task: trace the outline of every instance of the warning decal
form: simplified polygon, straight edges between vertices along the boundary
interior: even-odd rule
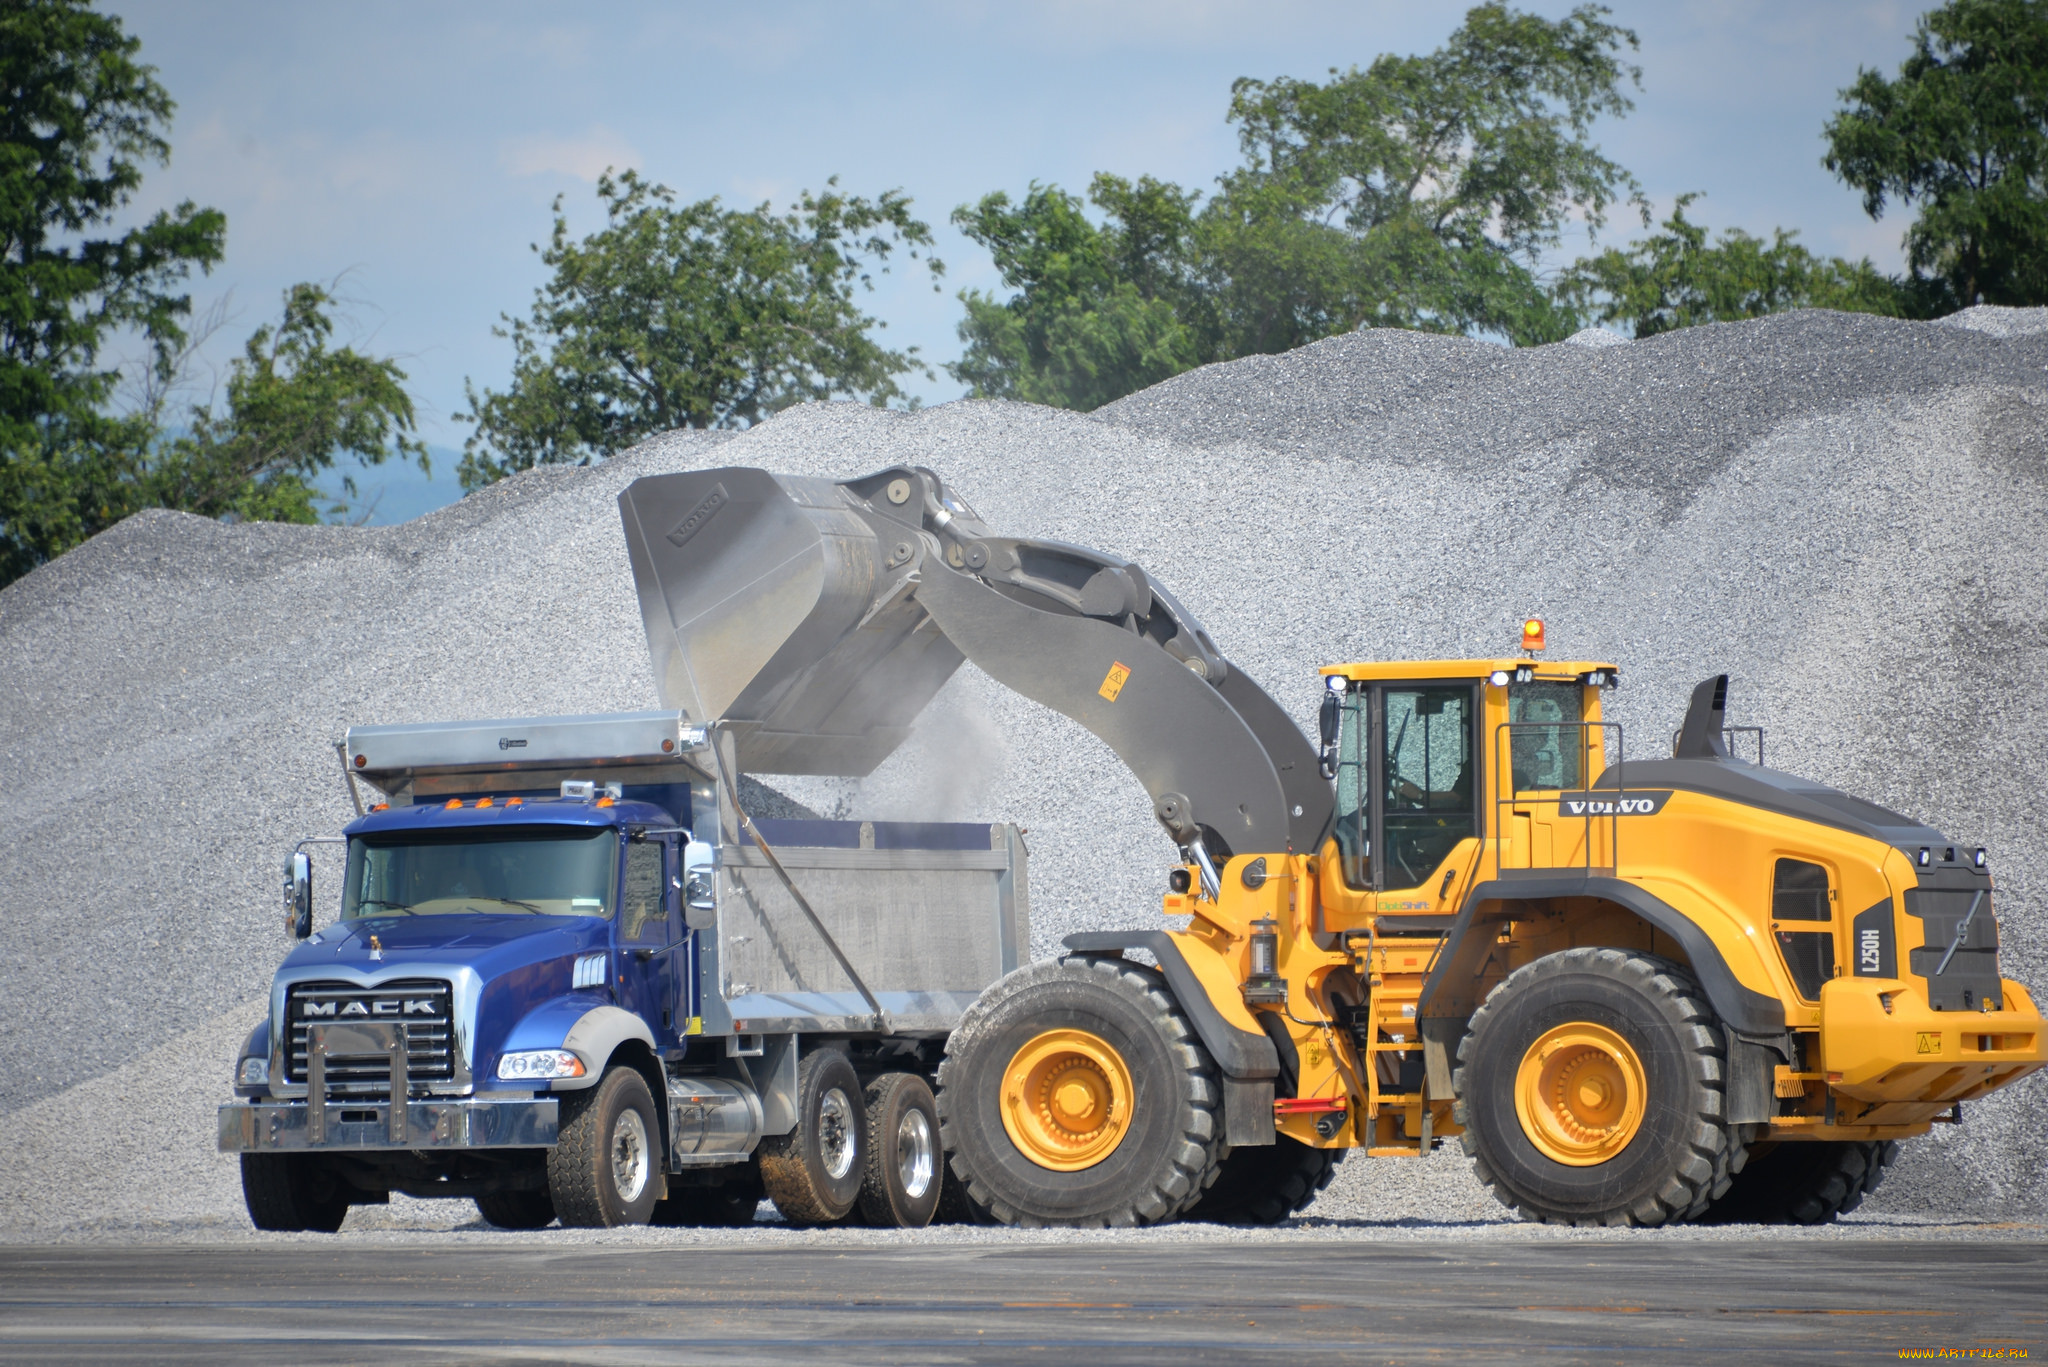
[[[1919,1032],[1917,1036],[1917,1052],[1921,1054],[1938,1054],[1942,1052],[1942,1038],[1940,1032]]]
[[[1121,662],[1114,662],[1111,667],[1098,691],[1100,696],[1111,702],[1116,701],[1122,689],[1131,676],[1132,670]]]

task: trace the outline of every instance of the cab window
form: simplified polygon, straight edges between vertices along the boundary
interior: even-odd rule
[[[1582,786],[1583,721],[1583,689],[1577,682],[1535,682],[1510,686],[1508,697],[1512,789],[1516,792],[1574,789]]]
[[[1342,875],[1348,887],[1360,890],[1371,888],[1368,775],[1368,692],[1357,688],[1342,697],[1337,759],[1335,837],[1338,844]]]
[[[1476,835],[1473,689],[1463,684],[1450,686],[1388,688],[1384,695],[1383,799],[1384,803],[1384,861],[1388,887],[1420,887],[1459,843]]]
[[[663,856],[663,847],[659,842],[649,841],[628,845],[621,895],[621,934],[624,939],[665,941],[667,937]]]

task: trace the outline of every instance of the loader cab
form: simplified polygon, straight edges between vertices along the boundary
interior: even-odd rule
[[[1549,843],[1553,816],[1568,805],[1559,795],[1585,789],[1605,766],[1600,691],[1616,677],[1610,664],[1513,659],[1345,664],[1323,669],[1336,716],[1325,767],[1334,771],[1335,813],[1322,879],[1331,930],[1347,928],[1373,915],[1425,929],[1456,913],[1464,890],[1507,867],[1550,866],[1563,846]],[[1546,817],[1539,841],[1535,814]]]

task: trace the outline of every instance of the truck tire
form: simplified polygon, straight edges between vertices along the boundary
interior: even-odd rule
[[[1215,1067],[1159,973],[1117,958],[1071,956],[1018,969],[982,993],[950,1037],[938,1077],[941,1136],[955,1176],[965,1181],[968,1199],[1001,1223],[1029,1227],[1129,1227],[1160,1223],[1181,1214],[1214,1181],[1224,1150]]]
[[[869,1226],[880,1227],[921,1228],[931,1223],[938,1207],[946,1163],[939,1141],[939,1122],[933,1093],[922,1077],[902,1072],[881,1075],[869,1084],[865,1096],[868,1145],[865,1176],[858,1197],[858,1208]]]
[[[764,1138],[759,1147],[759,1166],[766,1194],[791,1224],[813,1226],[838,1222],[854,1208],[865,1176],[867,1139],[863,1089],[847,1056],[832,1049],[820,1049],[801,1058],[797,1079],[797,1125],[789,1134]]]
[[[497,1228],[509,1230],[534,1230],[544,1228],[556,1221],[556,1211],[551,1195],[546,1189],[495,1192],[473,1198],[480,1215],[489,1224]]]
[[[561,1120],[556,1146],[547,1153],[548,1192],[563,1227],[600,1228],[646,1224],[662,1188],[660,1143],[662,1132],[651,1092],[641,1073],[627,1065],[612,1065],[594,1088],[560,1095]]]
[[[1879,1185],[1897,1154],[1897,1141],[1838,1142],[1834,1141],[1789,1141],[1757,1146],[1722,1198],[1710,1204],[1703,1222],[1813,1225],[1824,1224],[1857,1208],[1865,1197]]]
[[[1281,1223],[1307,1206],[1328,1186],[1345,1151],[1338,1149],[1319,1149],[1282,1134],[1273,1145],[1234,1148],[1223,1161],[1214,1184],[1181,1216],[1186,1220],[1238,1225],[1271,1225]]]
[[[1744,1132],[1726,1123],[1722,1031],[1690,973],[1670,960],[1617,948],[1578,948],[1545,956],[1516,970],[1486,998],[1461,1044],[1454,1078],[1455,1114],[1476,1174],[1500,1201],[1529,1220],[1583,1226],[1656,1226],[1684,1219],[1727,1190],[1741,1156]]]
[[[241,1175],[246,1208],[255,1229],[276,1232],[339,1232],[348,1212],[347,1187],[313,1155],[245,1153],[241,1155]]]
[[[664,1227],[743,1227],[754,1223],[763,1191],[758,1173],[751,1164],[736,1165],[725,1182],[715,1185],[679,1185],[672,1180],[668,1187],[668,1196],[655,1206],[649,1223]]]

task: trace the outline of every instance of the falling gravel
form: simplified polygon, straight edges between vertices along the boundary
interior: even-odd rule
[[[2048,987],[2048,844],[2037,809],[2048,782],[2048,731],[2036,686],[2048,671],[2048,310],[1974,309],[1934,325],[1810,311],[1626,342],[1607,334],[1524,351],[1406,332],[1373,331],[1194,371],[1089,415],[984,401],[901,414],[842,404],[801,406],[741,435],[667,433],[604,465],[528,472],[393,529],[225,525],[169,511],[139,514],[0,592],[0,883],[12,901],[0,954],[0,1103],[16,1156],[0,1175],[0,1240],[244,1230],[232,1162],[212,1152],[212,1111],[283,950],[277,871],[293,840],[337,829],[352,814],[333,744],[347,725],[640,708],[656,702],[613,499],[639,475],[733,463],[843,478],[904,461],[937,468],[996,530],[1093,545],[1138,560],[1204,620],[1226,652],[1310,727],[1322,662],[1503,653],[1524,613],[1547,617],[1553,655],[1616,661],[1625,681],[1610,703],[1638,757],[1666,748],[1694,681],[1729,672],[1731,720],[1765,726],[1771,762],[1916,816],[1993,855],[2007,975]],[[909,744],[866,781],[766,777],[757,798],[836,815],[1014,820],[1030,829],[1036,952],[1075,930],[1154,922],[1170,850],[1137,783],[1092,735],[963,668]],[[2036,1076],[1910,1145],[1884,1187],[1842,1231],[1921,1230],[1923,1221],[2048,1221],[2048,1093]],[[1450,1151],[1426,1161],[1351,1158],[1299,1231],[1516,1230]],[[402,1202],[350,1216],[363,1231],[467,1227],[467,1204]]]

